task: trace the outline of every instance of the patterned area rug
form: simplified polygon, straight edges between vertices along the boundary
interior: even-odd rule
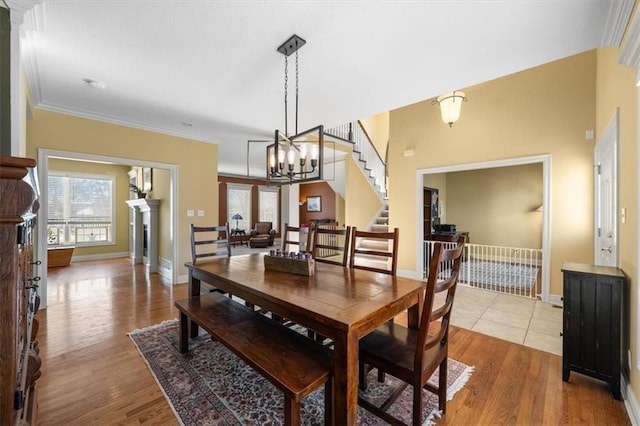
[[[282,425],[284,421],[283,410],[284,399],[281,392],[218,342],[213,342],[207,334],[191,340],[189,354],[180,354],[178,348],[178,320],[171,320],[160,324],[132,331],[130,335],[160,386],[181,423],[187,425]],[[303,399],[301,419],[303,425],[319,425],[324,423],[322,388]],[[450,358],[448,368],[448,401],[465,384],[474,369]],[[396,379],[388,375],[385,383],[381,384],[376,381],[377,370],[371,370],[370,386],[364,396],[377,403],[385,398]],[[392,413],[410,423],[411,415],[411,387],[409,386],[391,409]],[[433,416],[439,416],[436,396],[424,390],[426,399],[425,406],[425,425],[432,424]],[[358,424],[365,425],[386,424],[360,407],[358,411]]]

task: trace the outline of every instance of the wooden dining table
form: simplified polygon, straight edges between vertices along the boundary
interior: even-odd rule
[[[334,367],[334,425],[355,425],[357,416],[358,378],[358,340],[388,320],[407,310],[408,315],[408,325],[417,329],[421,310],[424,300],[424,281],[316,262],[314,275],[309,276],[266,270],[264,266],[264,253],[259,253],[207,260],[194,265],[190,263],[186,264],[189,274],[189,297],[198,297],[200,293],[200,283],[205,282],[257,306],[317,332],[333,340]],[[197,325],[192,324],[191,336],[197,335]]]

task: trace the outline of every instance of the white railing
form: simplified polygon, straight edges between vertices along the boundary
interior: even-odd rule
[[[466,243],[464,249],[458,281],[461,284],[497,292],[532,298],[537,297],[541,292],[542,262],[542,249],[537,249],[496,246]],[[424,241],[425,265],[423,272],[423,278],[428,274],[430,256],[437,241]],[[456,242],[445,242],[445,248],[451,248],[455,246]],[[448,268],[439,273],[445,278],[448,274]]]
[[[376,190],[380,194],[383,199],[386,198],[386,166],[382,157],[378,152],[367,134],[363,129],[361,123],[359,121],[341,125],[325,130],[325,134],[344,140],[353,144],[353,152]]]

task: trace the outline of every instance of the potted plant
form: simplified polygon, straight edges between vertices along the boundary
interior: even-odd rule
[[[136,193],[137,197],[140,198],[146,198],[146,194],[147,195],[141,188],[136,185],[132,183],[129,184],[130,191]]]

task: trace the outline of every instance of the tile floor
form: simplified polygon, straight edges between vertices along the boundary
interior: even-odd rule
[[[562,308],[537,300],[486,291],[460,285],[456,291],[451,323],[456,326],[524,345],[558,355],[562,355]]]

